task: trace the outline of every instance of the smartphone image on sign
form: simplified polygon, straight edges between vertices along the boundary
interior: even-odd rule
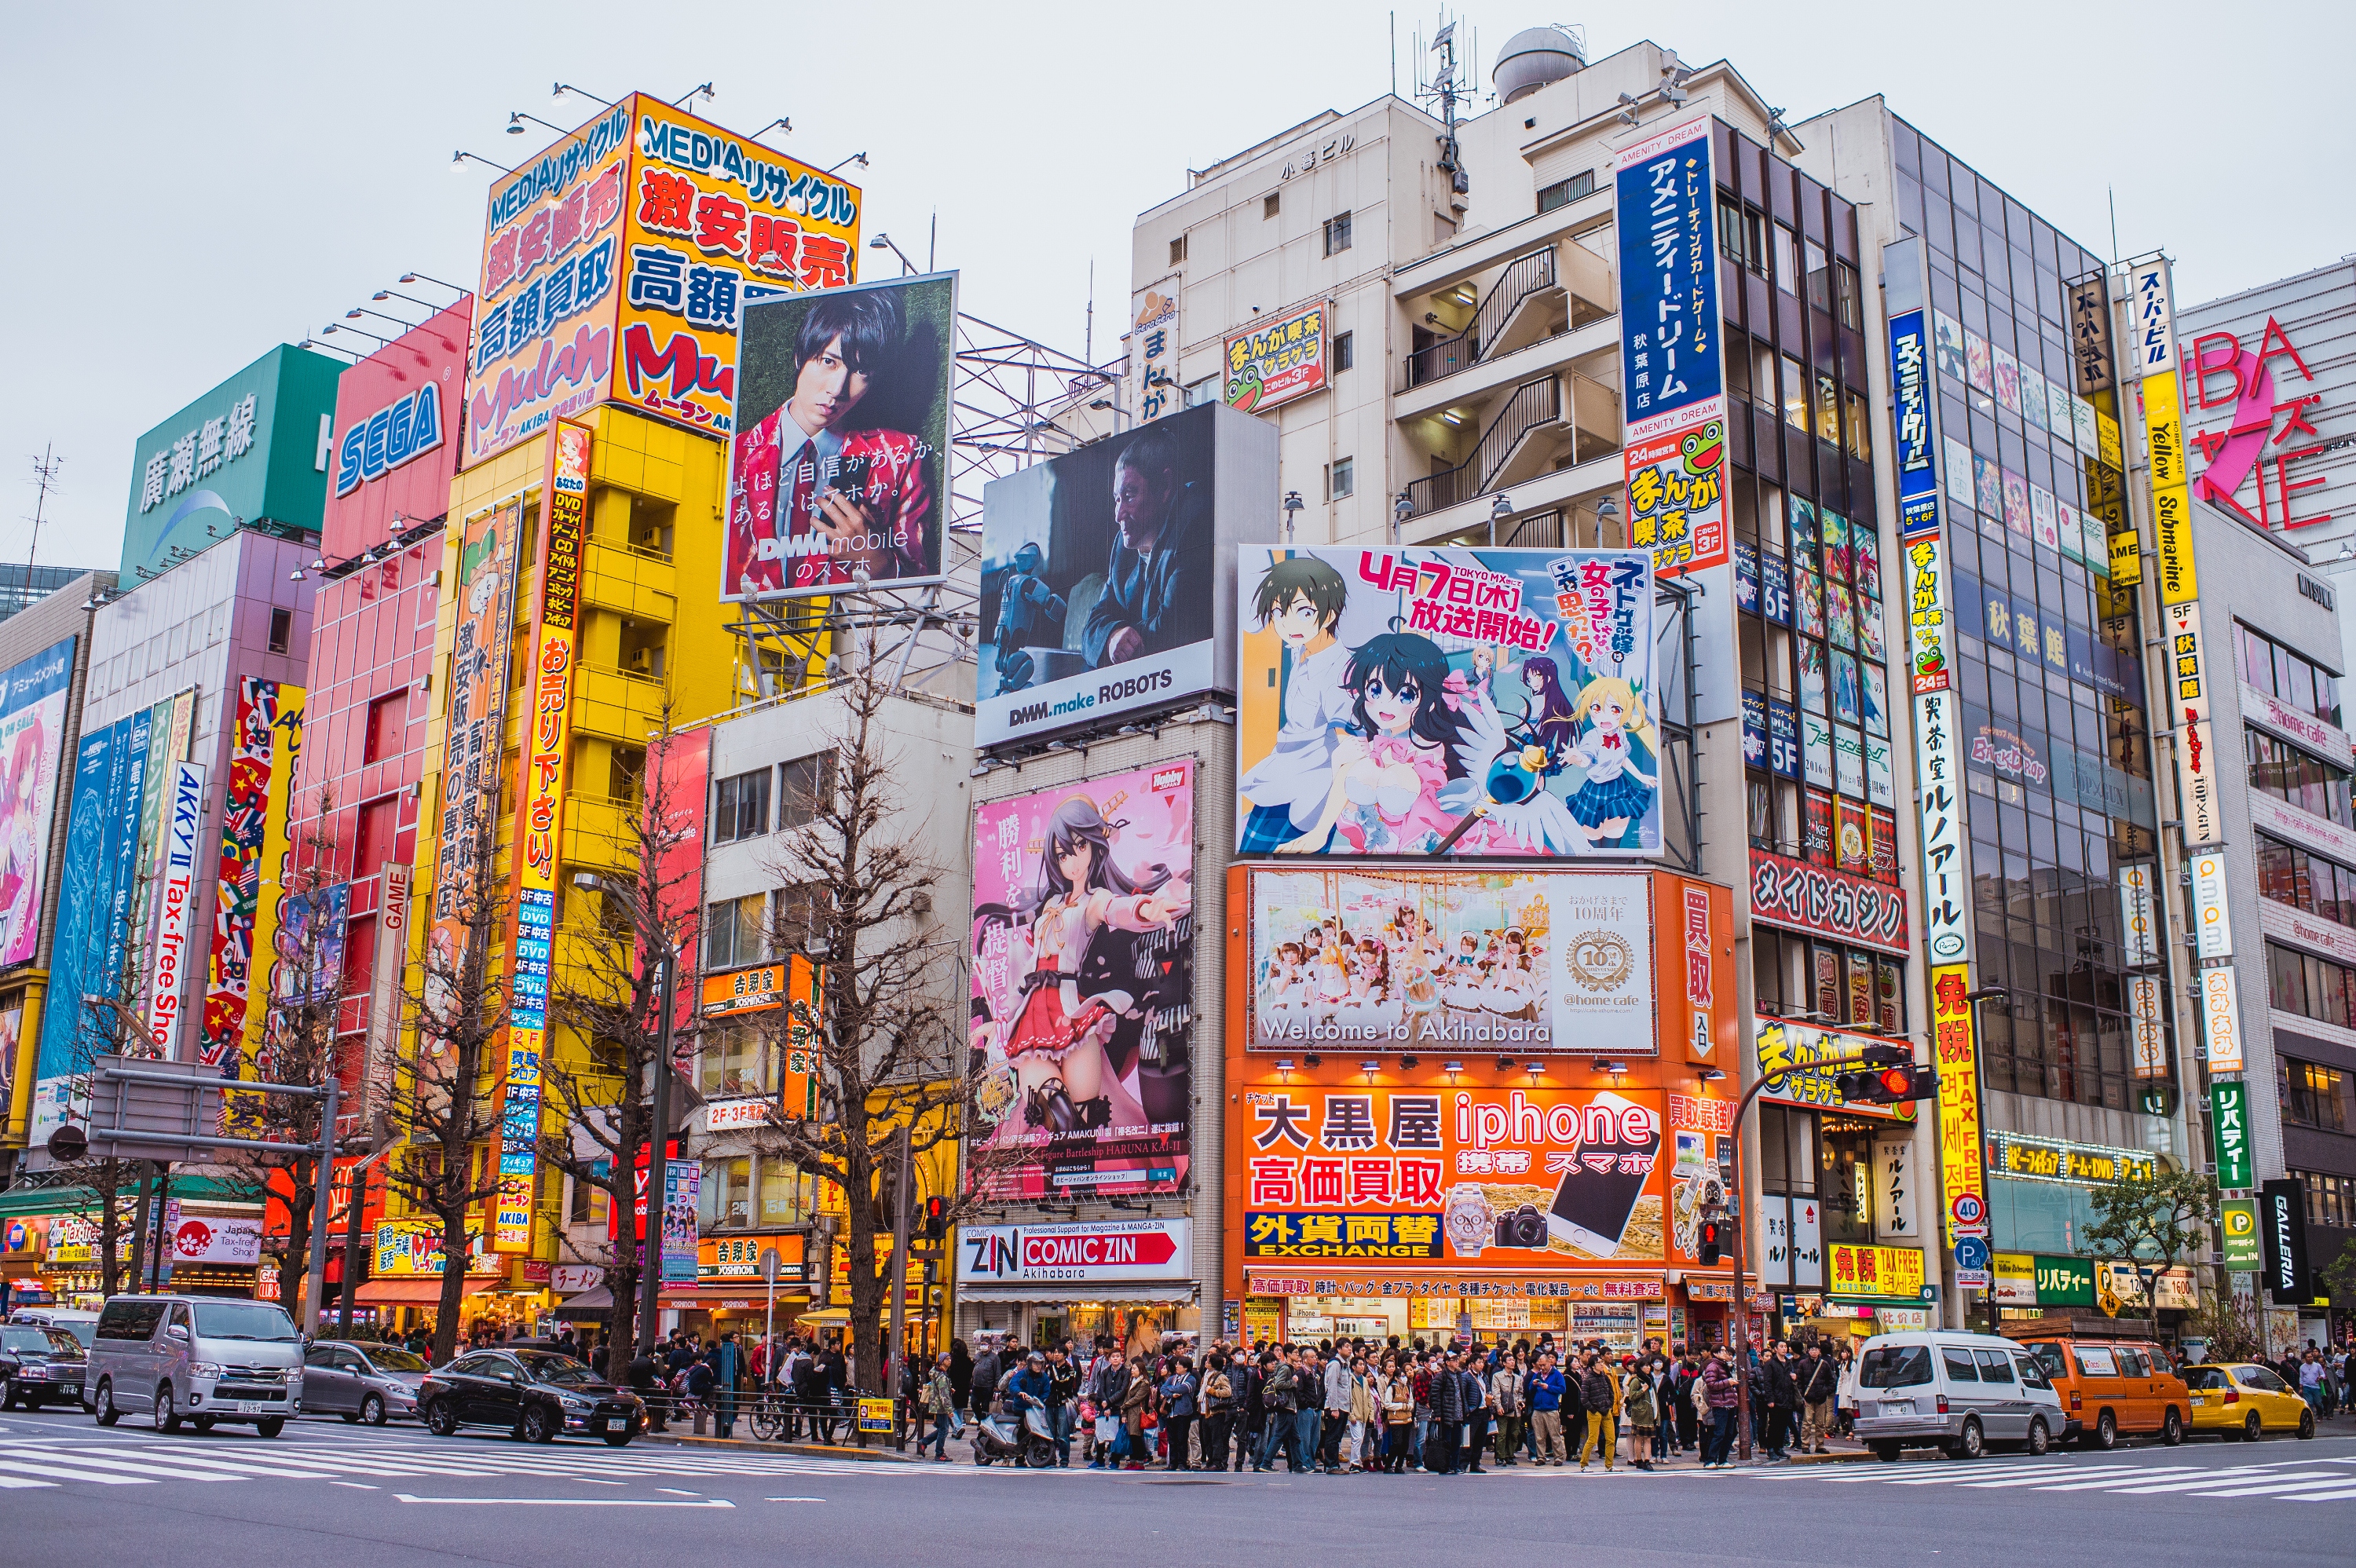
[[[1551,1236],[1595,1256],[1609,1257],[1616,1253],[1662,1147],[1658,1115],[1615,1093],[1605,1092],[1580,1110],[1580,1142],[1570,1166],[1563,1171],[1547,1218]]]

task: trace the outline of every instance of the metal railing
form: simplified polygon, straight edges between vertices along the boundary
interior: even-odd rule
[[[1515,308],[1532,293],[1557,284],[1556,252],[1551,245],[1523,256],[1510,262],[1475,312],[1473,322],[1464,331],[1407,356],[1403,391],[1465,369],[1482,358],[1484,346],[1494,344]]]
[[[1454,468],[1411,482],[1405,487],[1411,517],[1440,510],[1486,492],[1523,438],[1537,428],[1560,421],[1561,392],[1558,377],[1548,374],[1516,387],[1479,440],[1467,461]]]

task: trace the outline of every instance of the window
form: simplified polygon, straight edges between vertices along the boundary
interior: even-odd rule
[[[2051,1390],[2052,1385],[2045,1369],[2036,1358],[2029,1355],[2019,1355],[2016,1357],[2020,1381],[2028,1387],[2041,1390]]]
[[[1183,406],[1189,408],[1217,400],[1221,390],[1219,378],[1215,374],[1183,388]]]
[[[2337,727],[2340,723],[2336,675],[2256,631],[2237,623],[2233,628],[2239,675],[2244,681],[2303,713],[2310,714]]]
[[[2292,1171],[2287,1174],[2300,1182],[2305,1194],[2308,1221],[2312,1223],[2345,1228],[2356,1228],[2356,1177],[2318,1172]]]
[[[1280,194],[1272,193],[1266,196],[1263,202],[1263,220],[1271,219],[1278,216],[1280,209]]]
[[[1170,240],[1169,249],[1169,265],[1173,267],[1181,265],[1187,260],[1187,236],[1183,234]]]
[[[2258,884],[2261,896],[2343,925],[2356,926],[2356,871],[2260,833],[2255,837]]]
[[[1764,276],[1769,266],[1765,239],[1766,221],[1760,212],[1746,209],[1742,215],[1746,264],[1752,272]]]
[[[1827,252],[1822,245],[1811,240],[1804,241],[1806,273],[1806,291],[1809,303],[1816,308],[1829,312],[1831,308],[1831,282]]]
[[[753,894],[734,899],[716,901],[708,904],[705,934],[705,967],[709,970],[758,963],[763,956],[763,929],[766,901],[765,894]]]
[[[1540,215],[1590,196],[1595,188],[1595,174],[1590,170],[1554,183],[1540,189],[1537,196],[1537,210]]]
[[[828,907],[828,891],[824,882],[810,882],[790,885],[777,891],[775,938],[779,952],[809,950],[823,936],[823,918]]]
[[[709,1228],[744,1227],[751,1224],[754,1162],[750,1156],[702,1160],[699,1204],[701,1223]]]
[[[2356,974],[2340,965],[2269,942],[2265,944],[2269,985],[2269,1002],[2274,1008],[2345,1028],[2356,1026]]]
[[[290,652],[293,617],[291,610],[284,608],[273,608],[271,613],[268,637],[268,650],[273,653],[284,654]]]
[[[713,842],[726,844],[768,832],[772,772],[766,767],[719,780],[712,831]]]
[[[1773,278],[1780,292],[1796,296],[1799,291],[1800,277],[1797,244],[1792,229],[1781,224],[1772,226],[1774,250]]]
[[[2010,1358],[2007,1352],[1998,1349],[1975,1349],[1973,1355],[1978,1365],[1982,1382],[2010,1384],[2015,1381]]]
[[[407,699],[408,692],[404,689],[373,699],[369,705],[363,739],[363,763],[374,763],[398,756],[404,749]]]
[[[1857,268],[1846,261],[1836,261],[1835,268],[1837,314],[1841,325],[1853,330],[1862,330],[1861,286]]]
[[[1925,1385],[1932,1381],[1932,1366],[1927,1345],[1901,1343],[1877,1347],[1867,1350],[1859,1364],[1858,1386],[1869,1389],[1890,1389]]]
[[[2274,736],[2245,726],[2244,738],[2250,786],[2345,827],[2356,827],[2356,811],[2351,811],[2350,771],[2314,756]]]
[[[699,1090],[707,1099],[744,1097],[764,1093],[770,1086],[766,1032],[760,1023],[748,1019],[721,1020],[706,1029],[701,1040]]]
[[[1352,214],[1346,211],[1324,221],[1323,229],[1324,256],[1331,257],[1350,249],[1352,244]]]
[[[398,796],[390,796],[364,804],[359,810],[351,874],[359,879],[378,874],[384,862],[401,858],[394,852],[398,823]]]
[[[1815,374],[1816,434],[1829,445],[1838,446],[1840,439],[1838,390],[1834,377],[1828,373],[1820,371]]]
[[[1809,380],[1799,361],[1786,355],[1782,361],[1783,406],[1785,422],[1804,433],[1809,430]]]
[[[1326,466],[1327,499],[1333,501],[1347,498],[1355,494],[1355,458],[1342,457]]]
[[[1336,374],[1353,369],[1355,364],[1354,332],[1341,332],[1333,337],[1331,354],[1331,371]]]
[[[2289,1058],[2277,1058],[2278,1090],[2283,1115],[2290,1121],[2337,1132],[2347,1130],[2347,1084],[2345,1075],[2338,1070]]]
[[[785,763],[779,771],[780,789],[776,816],[779,830],[806,827],[831,809],[835,787],[836,753],[830,750]]]
[[[1845,392],[1847,448],[1851,456],[1862,461],[1870,459],[1869,417],[1866,400],[1860,393],[1851,390]]]
[[[1948,1382],[1976,1382],[1980,1381],[1971,1349],[1957,1347],[1942,1347],[1942,1356]]]

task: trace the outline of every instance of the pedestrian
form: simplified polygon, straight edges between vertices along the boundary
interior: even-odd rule
[[[742,1360],[734,1331],[723,1333],[712,1353],[712,1382],[716,1435],[723,1439],[732,1438],[736,1408],[736,1399]]]
[[[1481,1454],[1489,1440],[1492,1421],[1491,1394],[1484,1357],[1476,1349],[1468,1353],[1461,1374],[1465,1413],[1465,1438],[1462,1473],[1476,1475],[1484,1473],[1480,1464]]]
[[[850,1374],[847,1360],[839,1340],[830,1340],[819,1358],[822,1370],[824,1410],[822,1442],[831,1445],[835,1442]]]
[[[1559,1467],[1564,1463],[1562,1409],[1569,1385],[1564,1373],[1557,1368],[1553,1353],[1543,1349],[1538,1352],[1537,1371],[1526,1381],[1536,1450],[1535,1464],[1541,1467],[1550,1464]]]
[[[1160,1391],[1168,1449],[1167,1468],[1173,1471],[1192,1469],[1189,1460],[1189,1431],[1197,1411],[1198,1387],[1190,1358],[1177,1357],[1171,1374],[1162,1381]]]
[[[1653,1470],[1653,1438],[1659,1423],[1658,1388],[1653,1363],[1647,1361],[1632,1368],[1623,1383],[1622,1397],[1631,1429],[1630,1456],[1632,1467],[1647,1471]]]
[[[1587,1419],[1587,1431],[1580,1451],[1580,1470],[1586,1471],[1590,1457],[1600,1450],[1606,1472],[1613,1467],[1617,1424],[1622,1403],[1619,1381],[1602,1357],[1590,1349],[1582,1360],[1579,1382],[1580,1402]]]
[[[1130,1470],[1141,1470],[1145,1453],[1144,1423],[1153,1387],[1142,1355],[1130,1359],[1127,1363],[1127,1377],[1120,1401],[1122,1433],[1120,1440],[1125,1458],[1122,1467]]]
[[[1455,1473],[1464,1416],[1463,1385],[1456,1358],[1451,1355],[1443,1357],[1431,1368],[1429,1396],[1431,1412],[1431,1425],[1425,1446],[1425,1468],[1432,1474],[1448,1475]]]
[[[1048,1420],[1057,1445],[1059,1467],[1069,1467],[1079,1385],[1078,1369],[1073,1364],[1068,1341],[1050,1349],[1045,1359],[1049,1382]]]
[[[1801,1453],[1828,1454],[1825,1442],[1835,1418],[1836,1403],[1839,1391],[1839,1376],[1835,1363],[1824,1355],[1822,1342],[1812,1342],[1807,1348],[1805,1360],[1799,1365],[1796,1377],[1797,1397],[1804,1414],[1800,1441]]]
[[[1240,1424],[1234,1446],[1233,1470],[1240,1472],[1248,1463],[1255,1462],[1267,1419],[1258,1362],[1246,1353],[1238,1353],[1231,1361],[1229,1374],[1234,1389]]]
[[[936,1462],[947,1462],[946,1444],[958,1405],[958,1400],[951,1374],[953,1357],[948,1351],[937,1355],[933,1368],[924,1385],[922,1403],[933,1421],[932,1440]],[[916,1451],[921,1455],[924,1444],[920,1436]]]
[[[1206,1359],[1198,1393],[1200,1445],[1204,1469],[1224,1473],[1227,1467],[1229,1437],[1236,1419],[1237,1399],[1228,1356],[1215,1349]]]
[[[1764,1445],[1770,1462],[1785,1462],[1799,1403],[1798,1386],[1788,1342],[1778,1342],[1772,1347],[1763,1360],[1757,1385],[1764,1395],[1765,1417]]]
[[[1723,1347],[1703,1362],[1696,1399],[1708,1411],[1710,1424],[1703,1437],[1703,1468],[1723,1468],[1729,1464],[1734,1438],[1739,1393],[1731,1349]]]
[[[1837,1376],[1837,1430],[1845,1437],[1853,1436],[1858,1408],[1857,1361],[1853,1346],[1844,1339],[1835,1357]]]
[[[1387,1473],[1399,1474],[1405,1471],[1408,1463],[1414,1417],[1414,1383],[1395,1359],[1386,1358],[1386,1370],[1381,1398],[1385,1434],[1383,1467]]]
[[[1322,1429],[1319,1445],[1319,1467],[1323,1473],[1330,1475],[1341,1473],[1341,1445],[1350,1419],[1352,1374],[1345,1358],[1335,1353],[1324,1361],[1322,1371]]]
[[[1382,1440],[1381,1397],[1377,1377],[1362,1350],[1353,1360],[1345,1467],[1355,1473],[1370,1473],[1376,1468]]]
[[[2320,1419],[2326,1413],[2324,1409],[2324,1361],[2319,1352],[2311,1341],[2299,1360],[2296,1387],[2317,1418]]]
[[[1496,1421],[1494,1463],[1501,1467],[1516,1466],[1526,1407],[1525,1379],[1517,1355],[1509,1350],[1502,1356],[1498,1371],[1491,1379],[1491,1395]]]

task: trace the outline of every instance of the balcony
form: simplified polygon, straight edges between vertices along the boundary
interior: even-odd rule
[[[1617,396],[1610,387],[1577,372],[1543,375],[1516,387],[1484,430],[1469,457],[1457,466],[1408,483],[1405,490],[1410,517],[1419,517],[1453,507],[1558,466],[1581,465],[1618,452],[1622,427]],[[1569,418],[1565,420],[1563,389],[1569,388]]]

